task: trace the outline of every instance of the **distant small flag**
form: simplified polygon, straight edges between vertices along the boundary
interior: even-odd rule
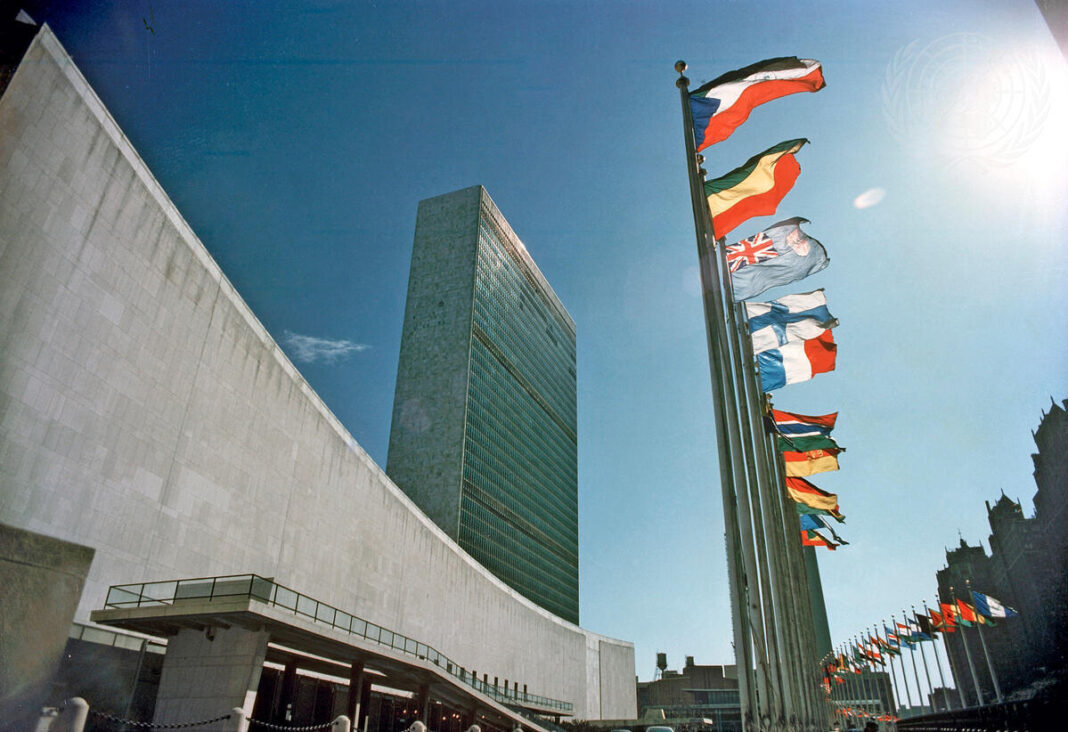
[[[828,311],[824,291],[820,289],[812,292],[790,295],[768,302],[746,302],[745,306],[754,353],[778,347],[792,341],[815,338],[824,330],[837,326],[838,322]]]
[[[931,640],[935,637],[936,632],[929,618],[925,615],[918,613],[914,613],[915,618],[914,627],[914,636],[920,640]]]
[[[937,632],[955,632],[956,628],[952,621],[952,615],[941,612],[931,609],[928,610],[933,629]]]
[[[836,362],[836,347],[831,330],[825,330],[818,337],[803,341],[794,341],[777,348],[767,350],[757,355],[762,391],[768,392],[790,384],[811,380],[816,374],[834,371]]]
[[[837,455],[842,450],[838,449],[816,449],[802,452],[788,451],[782,452],[786,475],[792,477],[804,477],[820,473],[839,470]]]
[[[1000,618],[1015,617],[1019,615],[1013,608],[1005,606],[995,598],[975,591],[970,591],[975,603],[975,608],[977,612],[989,618]]]
[[[801,224],[809,221],[800,217],[794,217],[777,222],[757,234],[726,247],[725,253],[732,268],[733,297],[737,301],[746,300],[774,287],[790,284],[820,271],[828,266],[829,259],[823,245],[801,229]]]
[[[723,237],[745,221],[755,216],[774,214],[780,202],[793,186],[800,173],[800,167],[794,156],[808,140],[796,139],[780,143],[754,156],[741,166],[722,176],[705,182],[704,189],[707,198],[715,236]]]
[[[790,437],[817,436],[829,436],[835,426],[838,412],[825,415],[805,415],[772,409],[770,413],[774,431],[781,435]]]
[[[695,141],[698,151],[726,139],[735,129],[746,121],[752,109],[761,104],[796,92],[815,92],[825,86],[821,65],[818,61],[793,57],[782,57],[764,60],[743,68],[725,73],[691,92],[690,101],[694,124]]]
[[[979,622],[979,618],[975,612],[975,608],[962,600],[956,599],[957,611],[957,615],[959,622],[967,627],[971,627]]]

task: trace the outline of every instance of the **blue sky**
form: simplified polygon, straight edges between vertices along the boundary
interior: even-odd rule
[[[693,85],[765,57],[791,55],[821,59],[828,88],[765,104],[728,140],[706,151],[708,173],[717,176],[778,141],[807,136],[799,180],[774,217],[752,220],[734,232],[738,239],[786,216],[803,215],[832,258],[829,269],[767,297],[825,287],[831,312],[840,319],[838,371],[774,393],[777,407],[803,413],[840,412],[841,471],[812,481],[839,494],[849,546],[819,558],[835,643],[935,593],[935,572],[960,533],[973,545],[989,534],[983,503],[1005,492],[1032,511],[1031,436],[1051,398],[1067,398],[1068,160],[1056,132],[1068,128],[1068,67],[1031,0],[929,2],[206,2],[27,3],[36,20],[48,22],[227,276],[357,441],[384,466],[416,208],[421,199],[475,184],[484,184],[573,316],[578,327],[581,620],[589,629],[635,642],[638,676],[651,678],[658,650],[677,668],[687,654],[701,663],[731,663],[731,633],[709,374],[674,61],[685,58]]]

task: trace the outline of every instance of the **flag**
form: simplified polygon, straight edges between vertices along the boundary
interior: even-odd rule
[[[937,632],[955,632],[956,628],[952,621],[952,614],[948,614],[929,609],[928,611],[933,629]]]
[[[778,449],[781,451],[802,451],[821,449],[828,449],[842,451],[846,450],[838,445],[835,440],[829,437],[818,436],[796,437],[791,437],[779,436],[777,442]]]
[[[971,627],[978,622],[978,617],[973,606],[957,598],[956,602],[958,619],[961,624],[967,627]]]
[[[838,413],[814,416],[793,413],[771,409],[771,424],[774,431],[781,435],[791,437],[815,436],[819,435],[828,436],[835,426]]]
[[[796,139],[780,143],[750,158],[745,164],[718,178],[706,181],[703,188],[707,197],[715,237],[723,237],[743,222],[755,216],[774,214],[780,201],[792,187],[800,173],[800,167],[793,155],[806,143],[808,139]]]
[[[816,449],[802,452],[786,451],[781,453],[784,462],[786,475],[792,477],[802,477],[830,471],[835,471],[839,469],[837,454],[842,450],[836,449]]]
[[[1002,618],[1019,616],[1013,608],[1005,606],[998,600],[990,596],[973,591],[971,592],[977,612],[984,616],[991,618],[997,617]]]
[[[792,283],[820,271],[828,266],[829,259],[823,245],[800,229],[800,225],[809,221],[800,217],[794,217],[776,223],[759,233],[726,247],[725,251],[731,270],[731,277],[735,301],[747,300],[773,287]]]
[[[884,625],[884,630],[887,637],[887,641],[889,645],[895,646],[899,645],[899,637],[897,634],[896,630],[890,628]]]
[[[802,530],[825,530],[829,532],[835,542],[839,545],[848,545],[849,542],[845,541],[834,531],[833,527],[829,524],[817,514],[803,514],[799,517]]]
[[[804,504],[794,502],[799,515],[829,515],[836,519],[839,523],[845,523],[845,517],[835,509],[834,511],[820,509],[811,507]]]
[[[820,289],[812,292],[786,296],[770,302],[746,302],[745,306],[754,353],[778,347],[791,341],[802,340],[818,337],[822,331],[837,326],[839,322],[828,312],[824,291]]]
[[[934,640],[935,632],[930,620],[926,615],[914,612],[915,622],[910,621],[913,627],[914,635],[913,637],[918,640]]]
[[[811,508],[824,511],[837,518],[838,512],[838,504],[836,494],[825,492],[802,478],[788,476],[785,480],[788,493],[795,502]]]
[[[761,104],[793,93],[817,91],[825,86],[821,65],[818,61],[793,57],[782,57],[764,60],[743,68],[726,73],[690,92],[690,104],[693,118],[695,142],[697,151],[724,140],[739,126],[745,122],[753,108]]]
[[[822,546],[827,548],[832,551],[836,549],[838,545],[818,532],[813,530],[801,530],[801,541],[802,545],[815,547]]]
[[[767,350],[757,355],[762,391],[767,392],[791,384],[809,380],[817,374],[834,371],[836,361],[836,347],[831,330],[824,330],[820,336],[808,340],[791,342],[778,348]]]

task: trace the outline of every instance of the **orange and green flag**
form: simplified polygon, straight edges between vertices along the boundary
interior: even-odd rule
[[[806,143],[808,139],[796,139],[780,143],[749,159],[745,164],[718,178],[706,181],[704,185],[716,238],[723,237],[751,217],[774,214],[780,202],[793,186],[800,173],[800,167],[793,155]]]

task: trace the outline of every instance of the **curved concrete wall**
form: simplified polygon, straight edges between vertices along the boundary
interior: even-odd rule
[[[235,291],[147,169],[47,27],[37,35],[0,103],[0,521],[92,547],[97,552],[76,618],[102,606],[109,584],[233,573],[257,573],[433,646],[467,668],[526,685],[531,693],[572,701],[578,718],[624,718],[635,714],[633,645],[582,630],[533,605],[486,572],[419,511],[363,451],[305,382]]]

